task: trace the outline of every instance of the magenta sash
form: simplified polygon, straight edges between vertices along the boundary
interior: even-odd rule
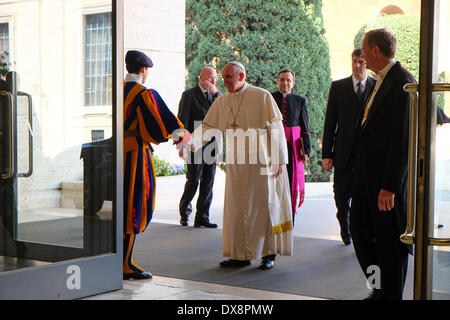
[[[290,161],[292,160],[292,180],[291,199],[293,214],[296,214],[296,205],[297,199],[299,196],[299,202],[298,209],[304,201],[305,191],[304,165],[301,159],[301,127],[288,127],[284,126],[285,133],[287,141],[292,147],[292,159],[288,159]]]

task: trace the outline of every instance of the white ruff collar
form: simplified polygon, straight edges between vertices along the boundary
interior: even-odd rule
[[[137,82],[142,84],[142,79],[143,81],[142,75],[138,74],[127,74],[124,81],[127,82]]]

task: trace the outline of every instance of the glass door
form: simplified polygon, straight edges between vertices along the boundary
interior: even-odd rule
[[[408,85],[404,88],[412,95],[411,117],[409,209],[408,228],[402,238],[404,242],[414,244],[414,299],[427,299],[446,300],[450,299],[450,184],[450,128],[448,115],[450,114],[450,34],[448,28],[448,20],[450,16],[450,0],[437,0],[435,1],[422,1],[420,65],[420,80],[418,85]]]
[[[116,188],[117,169],[122,163],[121,141],[116,141],[116,129],[121,117],[116,111],[121,109],[117,102],[121,102],[122,74],[122,43],[120,16],[122,1],[102,0],[72,0],[0,1],[0,254],[0,298],[31,298],[58,299],[75,298],[120,288],[122,281],[121,240],[122,226],[116,215],[121,204],[121,188]]]

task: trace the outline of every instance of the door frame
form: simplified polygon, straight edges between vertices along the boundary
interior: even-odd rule
[[[450,91],[449,85],[436,84],[437,66],[434,62],[437,55],[437,39],[438,33],[436,23],[439,18],[439,12],[436,8],[440,0],[421,0],[419,72],[420,76],[418,85],[408,85],[404,87],[412,96],[411,115],[409,180],[408,219],[407,231],[401,237],[402,242],[409,244],[414,244],[414,290],[413,294],[414,300],[431,300],[433,296],[433,245],[446,246],[450,245],[450,240],[433,238],[434,227],[435,193],[435,166],[436,138],[437,104],[436,97],[433,93],[437,91]]]
[[[419,94],[418,99],[418,129],[417,162],[418,166],[417,171],[416,217],[415,226],[416,224],[414,255],[414,300],[430,299],[432,290],[432,270],[433,260],[432,247],[429,247],[427,242],[430,232],[433,233],[433,224],[434,198],[429,197],[434,191],[434,157],[435,149],[431,142],[435,140],[434,126],[431,125],[432,118],[436,119],[436,110],[427,106],[432,106],[432,93],[431,89],[432,85],[434,40],[434,28],[435,0],[427,1],[421,0],[421,22],[419,66],[420,77],[418,89]]]
[[[123,120],[123,76],[124,72],[123,65],[123,0],[112,0],[112,51],[113,103],[112,114],[113,120],[113,160],[115,192],[113,196],[114,225],[113,240],[115,251],[111,253],[47,264],[41,266],[10,271],[0,273],[0,299],[75,299],[110,291],[122,288],[123,209]]]

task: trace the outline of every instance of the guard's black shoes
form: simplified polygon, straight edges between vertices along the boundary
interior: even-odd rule
[[[143,271],[141,272],[136,272],[128,274],[123,273],[123,280],[127,280],[132,279],[139,280],[150,279],[152,278],[152,274],[148,272]]]
[[[208,221],[197,221],[194,223],[194,227],[198,228],[202,227],[209,228],[217,228],[217,224],[211,223]]]
[[[342,232],[341,230],[341,238],[344,244],[346,245],[350,245],[351,243],[351,237],[349,233],[347,232]]]
[[[250,260],[239,260],[229,259],[221,262],[219,265],[224,268],[243,267],[247,266],[251,264]]]

